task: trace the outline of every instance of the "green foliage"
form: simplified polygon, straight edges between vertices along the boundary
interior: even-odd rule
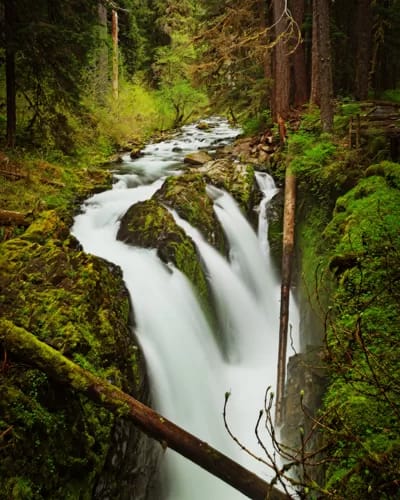
[[[398,311],[400,300],[399,276],[400,260],[400,165],[388,162],[370,166],[366,178],[361,179],[356,186],[337,199],[335,210],[328,224],[325,217],[330,216],[325,207],[308,208],[307,218],[302,229],[303,266],[309,289],[318,295],[317,302],[325,306],[326,318],[327,359],[331,381],[325,396],[324,413],[322,418],[324,439],[328,446],[327,457],[328,462],[326,487],[340,498],[367,498],[372,494],[374,498],[393,498],[397,491],[396,481],[400,464],[399,420],[400,402],[400,355],[398,337],[400,322]]]
[[[157,95],[159,102],[164,104],[158,108],[163,112],[164,117],[174,116],[173,121],[169,123],[161,122],[163,126],[175,128],[190,120],[202,115],[208,103],[206,95],[201,91],[193,87],[188,80],[177,80],[170,84],[165,84],[160,90]]]
[[[270,110],[264,110],[244,119],[242,126],[244,134],[251,136],[256,134],[264,130],[273,126],[273,123]]]
[[[397,103],[400,103],[400,89],[396,88],[398,89],[393,89],[385,90],[382,94],[382,99],[383,99]]]

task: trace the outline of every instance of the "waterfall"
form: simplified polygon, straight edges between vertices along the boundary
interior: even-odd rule
[[[160,262],[155,251],[128,246],[116,240],[119,219],[132,204],[149,198],[162,184],[166,176],[179,174],[185,152],[229,141],[241,131],[230,128],[226,120],[209,119],[211,130],[199,130],[193,125],[183,127],[181,132],[167,141],[146,146],[143,157],[133,161],[128,156],[124,157],[123,170],[115,175],[117,181],[111,190],[95,195],[84,203],[81,214],[76,217],[72,231],[87,252],[95,254],[119,265],[132,299],[137,325],[136,332],[146,357],[156,409],[168,418],[263,477],[268,478],[268,470],[240,450],[227,434],[222,416],[225,393],[231,391],[228,419],[233,432],[245,445],[257,454],[263,455],[254,435],[254,427],[264,400],[266,386],[275,387],[278,337],[279,285],[270,267],[268,252],[261,252],[260,242],[230,195],[211,186],[207,190],[214,202],[214,208],[231,248],[228,261],[205,241],[201,234],[174,213],[175,219],[191,237],[197,246],[207,270],[218,316],[218,332],[213,332],[186,277],[174,267]],[[165,456],[166,498],[170,500],[232,500],[244,498],[241,494],[168,449]],[[261,187],[264,195],[259,218],[265,218],[265,200],[277,188],[273,185]],[[267,181],[262,174],[257,182]],[[267,222],[261,221],[262,233]],[[223,337],[222,349],[217,339]],[[262,247],[268,240],[262,239]]]

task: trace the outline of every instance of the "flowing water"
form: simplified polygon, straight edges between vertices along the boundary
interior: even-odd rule
[[[161,186],[167,175],[179,175],[184,154],[202,148],[211,149],[232,140],[241,131],[230,127],[226,121],[217,118],[208,120],[211,129],[201,131],[194,125],[185,126],[175,137],[157,144],[147,145],[141,158],[132,161],[127,154],[112,189],[94,196],[86,201],[75,221],[72,231],[82,244],[85,251],[119,264],[132,299],[137,325],[137,335],[146,357],[156,409],[166,417],[268,480],[268,469],[239,449],[225,431],[222,413],[226,392],[231,392],[228,409],[228,422],[233,432],[243,444],[258,455],[264,455],[254,436],[254,427],[263,404],[266,386],[275,389],[278,339],[279,285],[268,255],[266,205],[277,190],[268,174],[257,173],[257,181],[264,196],[259,208],[259,236],[255,234],[230,195],[212,186],[208,186],[208,194],[214,201],[214,208],[230,246],[229,261],[223,257],[205,241],[201,234],[174,213],[175,220],[191,237],[197,246],[209,278],[218,318],[218,334],[212,330],[186,277],[171,265],[167,267],[158,258],[155,251],[128,246],[116,240],[120,218],[132,204],[150,198]],[[165,498],[169,500],[236,500],[244,496],[169,449],[164,460]],[[222,344],[214,339],[223,336]]]

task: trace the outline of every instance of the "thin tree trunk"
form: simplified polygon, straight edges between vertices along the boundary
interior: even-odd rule
[[[268,90],[268,95],[271,99],[271,84],[273,79],[272,64],[272,50],[266,49],[263,58],[263,63],[264,77],[266,82],[266,86]],[[265,30],[268,25],[272,24],[271,15],[271,6],[269,1],[265,3],[265,0],[259,0],[259,4],[260,26],[261,30]],[[270,43],[270,37],[268,33],[265,36],[265,43]]]
[[[162,416],[107,381],[92,374],[77,365],[48,345],[40,341],[33,335],[22,328],[5,319],[0,319],[0,339],[4,347],[26,363],[32,364],[42,370],[51,378],[59,383],[66,385],[82,393],[99,404],[109,409],[119,416],[130,419],[144,432],[161,443],[173,449],[253,500],[264,500],[268,498],[272,500],[289,500],[288,496],[270,485],[257,476],[204,442],[180,428]]]
[[[98,3],[99,35],[99,46],[97,50],[97,73],[95,77],[96,87],[96,92],[99,97],[100,102],[102,102],[109,89],[109,62],[107,38],[108,34],[107,29],[107,7],[101,2]]]
[[[293,63],[294,97],[294,104],[297,108],[303,105],[308,101],[308,81],[307,77],[305,53],[303,39],[299,42],[297,38],[293,42],[298,44],[292,56]],[[292,0],[291,5],[291,11],[294,19],[300,30],[304,21],[305,7],[304,0]]]
[[[357,99],[364,100],[368,98],[369,85],[371,66],[372,30],[372,23],[371,0],[358,0],[356,15],[356,39],[357,43],[356,62],[356,84],[355,95]]]
[[[273,15],[275,26],[275,37],[277,43],[274,49],[274,82],[272,106],[273,114],[276,121],[281,117],[286,120],[288,116],[290,105],[290,67],[288,41],[285,34],[287,30],[288,20],[285,11],[285,0],[273,0]]]
[[[319,60],[320,90],[320,100],[321,118],[322,130],[325,132],[331,132],[333,127],[333,88],[332,65],[332,60],[330,34],[330,0],[314,0],[318,5],[318,38]]]
[[[6,66],[6,84],[7,106],[7,121],[6,134],[7,146],[11,148],[15,147],[16,137],[16,87],[15,64],[15,36],[16,14],[16,9],[15,0],[5,0],[5,32],[6,38],[5,42],[6,48],[5,52]]]
[[[112,62],[113,60],[112,71],[112,91],[114,99],[117,100],[119,92],[119,85],[118,81],[119,77],[119,68],[118,45],[118,14],[114,9],[112,12],[112,31],[113,53],[113,57]]]
[[[310,103],[319,107],[320,103],[320,82],[319,59],[319,51],[318,28],[318,19],[319,15],[318,8],[318,4],[317,0],[314,0],[312,10],[312,34],[311,75],[311,82]]]
[[[275,421],[277,425],[281,425],[283,418],[283,410],[282,406],[284,397],[286,374],[286,363],[287,341],[289,313],[289,304],[294,244],[295,216],[296,196],[296,178],[288,166],[286,171],[285,182],[285,192],[284,209],[283,232],[282,264],[280,317],[279,334],[278,362],[277,377],[276,404],[276,414]]]

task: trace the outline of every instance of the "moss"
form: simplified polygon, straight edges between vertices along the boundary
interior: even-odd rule
[[[398,413],[400,405],[400,352],[398,338],[400,327],[398,308],[400,301],[400,214],[399,165],[387,161],[367,168],[367,176],[360,179],[356,186],[337,199],[333,214],[323,206],[307,205],[307,214],[300,231],[304,282],[312,302],[324,314],[326,330],[326,354],[331,380],[325,396],[323,421],[325,428],[324,433],[329,455],[333,459],[328,467],[326,487],[342,498],[366,498],[373,494],[375,498],[391,498],[395,495],[400,459],[398,436],[400,432]]]
[[[173,217],[168,210],[155,199],[134,204],[122,218],[117,238],[131,244],[146,248],[156,248],[159,256],[166,263],[171,262],[186,275],[195,287],[204,305],[208,300],[208,289],[205,276],[198,259],[196,249],[192,241],[175,222]]]
[[[213,205],[212,200],[206,195],[206,179],[203,174],[196,172],[190,172],[177,177],[172,176],[167,179],[160,190],[155,194],[154,198],[163,204],[175,210],[179,216],[186,220],[195,227],[200,230],[208,242],[217,248],[221,250],[225,247],[222,231],[218,230],[219,226],[213,210]]]
[[[129,326],[129,297],[123,285],[121,273],[115,266],[77,250],[74,240],[69,238],[68,227],[55,211],[42,212],[24,234],[1,244],[0,261],[0,296],[2,300],[2,318],[30,331],[38,338],[93,372],[105,377],[134,394],[138,393],[143,380],[143,370],[137,366],[138,356]],[[9,429],[0,442],[0,489],[11,498],[91,498],[94,485],[102,469],[112,440],[114,417],[85,398],[52,382],[39,370],[21,363],[17,356],[10,356],[3,344],[0,350],[1,359],[5,360],[0,373],[0,407],[1,429]],[[78,377],[74,381],[75,387],[85,386],[86,381]]]

